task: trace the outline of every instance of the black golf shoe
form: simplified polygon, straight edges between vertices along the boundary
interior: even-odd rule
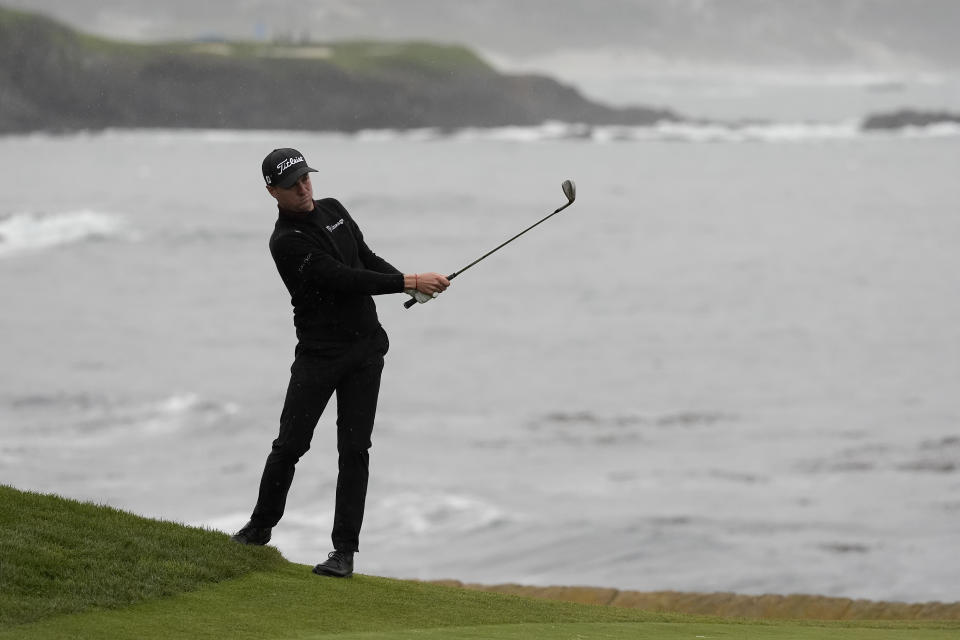
[[[249,522],[230,538],[234,541],[241,544],[254,545],[265,545],[271,540],[271,528],[267,527],[257,527],[253,526],[252,522]]]
[[[313,570],[315,574],[342,578],[351,576],[353,572],[353,552],[337,550],[330,553],[326,561],[315,566]]]

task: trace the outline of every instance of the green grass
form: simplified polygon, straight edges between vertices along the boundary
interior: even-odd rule
[[[0,627],[98,607],[112,608],[179,593],[255,571],[279,567],[286,562],[274,548],[247,549],[234,544],[224,544],[224,535],[171,523],[151,520],[113,509],[86,504],[57,497],[26,493],[0,485]]]
[[[158,45],[137,45],[143,47],[151,46],[156,50],[175,53],[234,57],[246,59],[268,59],[287,58],[294,61],[308,61],[308,64],[327,63],[347,72],[364,75],[380,75],[406,70],[420,73],[441,74],[454,72],[465,73],[492,74],[496,72],[491,66],[468,48],[462,46],[416,41],[391,42],[381,41],[347,40],[331,42],[290,43],[263,43],[239,41],[212,43],[175,42]]]
[[[327,42],[272,42],[226,41],[221,42],[173,41],[142,43],[115,40],[74,30],[50,18],[29,12],[0,7],[0,28],[30,33],[32,39],[42,36],[48,41],[89,56],[105,56],[140,63],[148,62],[164,55],[182,56],[185,60],[210,58],[265,59],[287,58],[295,65],[329,64],[349,73],[365,76],[382,76],[404,71],[430,75],[448,74],[452,72],[494,74],[494,68],[465,46],[419,41],[385,41],[351,40]],[[325,50],[327,55],[312,57],[312,51]]]
[[[416,69],[438,73],[457,71],[462,73],[466,72],[493,73],[493,68],[468,49],[461,46],[445,45],[423,42],[395,42],[345,41],[330,44],[332,55],[329,61],[345,70],[364,72],[380,72],[403,68]]]
[[[946,639],[960,636],[960,622],[928,623],[831,623],[724,620],[541,600],[361,575],[345,580],[314,576],[309,567],[284,561],[274,549],[237,546],[224,534],[146,519],[109,508],[0,487],[0,639],[128,638],[142,640],[180,638],[212,639],[279,638],[403,638],[434,639],[681,638],[868,639]]]
[[[52,19],[32,13],[0,7],[0,27],[42,33],[44,37],[58,45],[73,45],[92,55],[100,54],[143,61],[153,59],[159,54],[223,58],[287,58],[297,61],[311,61],[311,51],[324,50],[329,54],[313,58],[313,63],[329,63],[345,71],[361,74],[381,74],[403,69],[416,70],[422,73],[443,73],[454,72],[495,73],[494,68],[465,46],[419,41],[386,41],[348,40],[328,42],[272,42],[226,41],[203,42],[195,41],[167,41],[140,43],[116,40],[74,30]]]

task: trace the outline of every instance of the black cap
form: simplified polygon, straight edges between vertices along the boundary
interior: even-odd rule
[[[308,172],[318,171],[308,166],[302,154],[297,150],[290,148],[283,148],[274,150],[264,158],[262,165],[262,171],[265,182],[269,186],[284,188],[289,188],[303,175]]]

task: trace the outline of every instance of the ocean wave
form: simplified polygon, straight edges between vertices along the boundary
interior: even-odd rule
[[[225,423],[240,411],[235,403],[206,400],[193,393],[185,392],[150,401],[124,401],[101,395],[71,394],[30,395],[12,399],[9,405],[23,422],[32,425],[30,432],[39,435],[45,433],[53,437],[64,438],[74,435],[84,439],[98,435],[113,435],[121,433],[134,437],[169,434],[185,430],[211,429]],[[64,422],[63,415],[71,416]]]
[[[960,472],[960,436],[950,434],[937,439],[922,441],[911,446],[871,443],[838,451],[824,458],[806,460],[799,463],[800,472],[816,474],[820,473],[837,474],[871,473],[895,471],[903,473],[942,474],[952,474]]]
[[[460,534],[498,526],[509,520],[505,513],[495,506],[475,497],[439,491],[429,492],[406,491],[393,494],[380,500],[374,511],[377,515],[372,524],[377,530],[389,532],[393,536],[421,536],[429,534]]]
[[[54,214],[16,213],[0,218],[0,258],[26,252],[38,251],[66,245],[121,237],[128,232],[127,226],[122,217],[116,215],[87,210],[81,210]]]
[[[552,412],[535,418],[526,424],[527,430],[537,442],[563,443],[578,446],[589,445],[618,446],[641,441],[655,431],[662,430],[693,429],[710,428],[718,423],[736,420],[736,416],[714,411],[698,411],[690,410],[666,413],[658,415],[616,414],[605,415],[590,411],[572,412]]]
[[[763,123],[741,124],[698,124],[671,122],[659,123],[653,127],[607,128],[597,132],[596,137],[599,141],[636,140],[654,140],[699,143],[788,142],[801,142],[855,139],[861,135],[860,122],[852,120],[835,123]]]
[[[909,126],[887,129],[874,129],[863,126],[867,119],[855,117],[836,121],[662,121],[645,125],[593,125],[575,122],[549,121],[536,125],[448,128],[439,127],[363,129],[355,132],[330,130],[306,131],[299,130],[189,129],[109,129],[97,132],[81,132],[72,135],[79,137],[99,137],[109,139],[148,139],[161,145],[197,139],[213,144],[244,144],[254,141],[270,142],[278,137],[296,137],[302,140],[340,138],[366,143],[454,141],[532,143],[555,141],[574,141],[598,143],[646,142],[715,143],[794,143],[836,141],[860,141],[880,139],[960,138],[960,124],[953,122],[937,122],[920,126]],[[32,134],[43,137],[51,134]]]
[[[517,126],[482,128],[467,128],[449,131],[428,128],[411,130],[380,129],[360,131],[353,137],[360,142],[423,141],[446,139],[468,142],[482,141],[528,143],[564,140],[604,143],[653,141],[695,143],[791,143],[862,140],[882,138],[937,138],[960,137],[960,125],[953,123],[939,123],[918,127],[906,127],[896,130],[863,130],[863,119],[856,118],[835,122],[782,122],[706,123],[662,121],[648,126],[587,125],[580,123],[548,122],[534,126]]]
[[[401,490],[374,501],[368,500],[367,515],[365,519],[363,539],[372,548],[425,538],[459,536],[491,530],[508,523],[512,520],[499,508],[477,497],[440,490],[423,491]],[[307,561],[317,548],[317,532],[328,530],[334,519],[334,503],[335,481],[321,491],[316,504],[308,508],[288,508],[280,525],[274,529],[272,543],[291,559]],[[233,511],[199,519],[190,524],[228,533],[235,531],[248,519],[249,512]]]

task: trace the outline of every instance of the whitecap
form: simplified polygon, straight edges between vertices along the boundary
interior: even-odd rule
[[[568,140],[601,143],[657,141],[695,143],[799,143],[866,140],[881,137],[914,138],[960,137],[960,125],[953,123],[937,123],[920,127],[907,127],[891,130],[863,130],[863,119],[851,118],[837,121],[819,122],[804,121],[792,122],[711,122],[661,121],[646,125],[599,125],[554,121],[528,126],[468,127],[445,132],[435,129],[398,130],[394,129],[365,130],[355,134],[354,139],[364,142],[427,141],[445,138],[465,142],[494,142],[533,143]]]
[[[356,132],[352,137],[359,142],[391,142],[400,140],[405,141],[430,141],[439,139],[444,137],[443,131],[436,128],[426,127],[424,128],[400,129],[392,129],[388,128],[380,129],[364,129]]]
[[[74,436],[85,442],[93,442],[96,436],[114,438],[121,434],[136,438],[144,436],[160,436],[187,430],[192,431],[214,429],[231,422],[241,411],[238,405],[230,401],[222,402],[205,399],[192,392],[181,392],[154,400],[130,402],[105,396],[80,394],[72,395],[60,394],[27,396],[13,399],[10,405],[13,410],[21,412],[20,420],[32,424],[30,432],[35,435],[46,434],[62,439]],[[65,424],[62,418],[50,420],[65,412],[72,418]]]
[[[156,402],[133,408],[131,416],[140,431],[146,434],[162,434],[176,432],[188,427],[193,428],[214,426],[235,415],[240,411],[237,405],[228,402],[220,403],[204,400],[193,393],[179,393]]]
[[[854,139],[862,135],[860,120],[847,120],[833,123],[799,122],[745,123],[699,123],[662,121],[650,126],[638,126],[596,127],[591,138],[599,142],[634,141],[670,141],[696,143],[791,142],[803,142]]]
[[[476,497],[440,491],[426,492],[408,492],[396,493],[381,499],[375,510],[377,529],[388,531],[393,535],[418,537],[429,534],[460,534],[496,526],[506,521],[506,515],[499,508]]]
[[[554,140],[581,139],[590,140],[594,129],[591,125],[558,121],[547,121],[538,125],[528,126],[508,126],[485,128],[465,128],[457,130],[452,136],[455,140],[466,141],[535,142]]]
[[[16,213],[0,219],[0,258],[26,252],[37,251],[94,240],[122,237],[126,230],[126,223],[121,216],[88,210],[80,210],[55,214]]]
[[[208,530],[231,534],[240,528],[249,518],[249,511],[234,511],[229,513],[222,513],[218,515],[202,517],[192,520],[189,525],[204,528]]]

